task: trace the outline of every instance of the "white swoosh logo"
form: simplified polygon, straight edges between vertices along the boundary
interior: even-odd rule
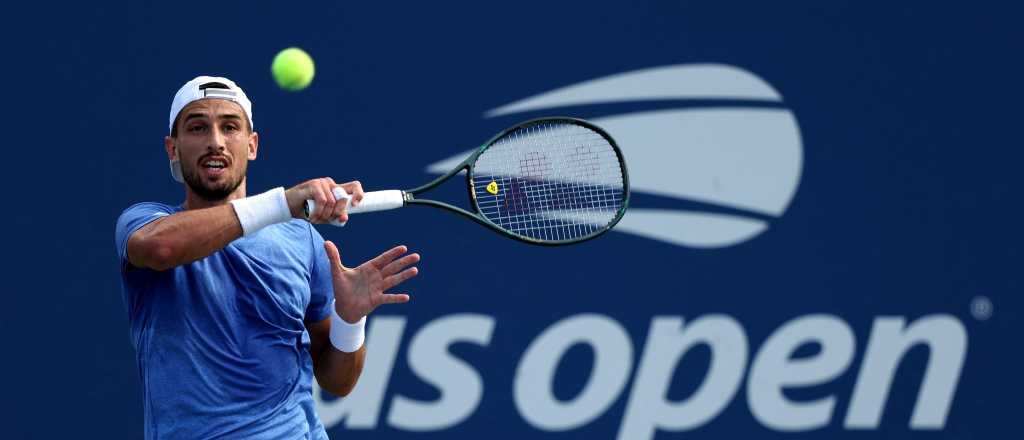
[[[635,112],[590,119],[610,133],[623,150],[630,171],[631,189],[634,194],[642,193],[733,208],[769,217],[782,217],[796,192],[803,166],[802,142],[797,121],[789,109],[772,107],[737,107],[696,108],[691,107]],[[781,96],[767,83],[745,70],[723,65],[674,65],[634,71],[591,80],[524,99],[484,112],[487,117],[569,106],[622,102],[691,99],[724,99],[750,101],[781,102]],[[768,229],[768,223],[762,218],[698,211],[646,208],[633,204],[615,230],[683,246],[702,248],[726,247],[749,240]],[[441,174],[458,165],[473,149],[427,166],[427,172]]]
[[[739,99],[746,100],[781,101],[781,97],[769,84],[747,71],[730,66],[717,64],[695,64],[691,65],[675,65],[651,68],[609,76],[558,89],[496,108],[484,113],[485,118],[548,108],[575,105],[673,99]]]

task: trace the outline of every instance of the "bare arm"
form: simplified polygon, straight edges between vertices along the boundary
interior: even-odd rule
[[[127,243],[127,254],[129,262],[134,266],[162,271],[203,258],[222,248],[242,235],[242,228],[232,206],[227,204],[208,208],[184,211],[153,221],[132,234]]]
[[[223,248],[243,235],[243,230],[232,205],[226,204],[208,208],[188,210],[153,221],[132,234],[127,243],[127,260],[134,266],[162,271],[201,259]],[[334,186],[343,186],[352,196],[353,205],[362,199],[363,191],[360,183],[356,181],[338,185],[330,178],[319,178],[302,183],[287,190],[285,194],[293,218],[304,218],[303,205],[307,199],[317,200],[317,210],[309,216],[312,223],[325,223],[334,218],[339,218],[343,221],[347,220],[346,203],[335,201],[332,191]]]
[[[342,265],[337,247],[328,240],[324,244],[331,266],[333,291],[335,299],[335,311],[343,321],[355,324],[381,305],[408,302],[409,294],[390,294],[384,292],[417,275],[418,269],[411,266],[421,259],[418,253],[407,254],[406,246],[398,246],[355,268],[348,268]],[[365,357],[365,343],[352,353],[346,353],[334,347],[330,341],[332,317],[319,322],[306,323],[311,339],[311,357],[314,365],[314,374],[320,386],[338,396],[347,395],[355,385],[362,370]]]
[[[354,387],[363,368],[366,353],[365,344],[356,351],[351,353],[347,353],[334,348],[329,341],[331,318],[329,317],[321,321],[307,324],[311,342],[310,353],[314,366],[314,375],[320,387],[337,396],[347,396]]]

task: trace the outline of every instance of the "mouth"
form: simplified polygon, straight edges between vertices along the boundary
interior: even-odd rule
[[[202,173],[211,178],[216,178],[222,176],[227,172],[230,162],[226,157],[220,156],[207,156],[200,160],[198,164],[199,167],[202,171]]]

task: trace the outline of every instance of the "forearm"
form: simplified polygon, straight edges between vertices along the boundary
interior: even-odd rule
[[[347,353],[339,350],[329,344],[325,344],[318,355],[318,361],[314,363],[314,374],[320,387],[337,396],[344,396],[350,393],[354,387],[362,371],[365,359],[365,344],[353,353]]]
[[[231,204],[207,208],[183,211],[153,222],[133,234],[128,243],[128,256],[133,265],[160,270],[164,270],[201,259],[223,248],[232,241],[242,236],[243,230]]]

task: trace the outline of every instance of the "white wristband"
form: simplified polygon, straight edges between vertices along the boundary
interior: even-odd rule
[[[331,326],[329,336],[332,345],[339,350],[348,353],[355,352],[362,346],[365,339],[365,327],[366,317],[361,318],[356,324],[350,324],[342,319],[338,314],[332,302],[331,311]]]
[[[244,233],[247,236],[269,225],[288,221],[292,218],[283,187],[278,187],[261,194],[231,201]]]

